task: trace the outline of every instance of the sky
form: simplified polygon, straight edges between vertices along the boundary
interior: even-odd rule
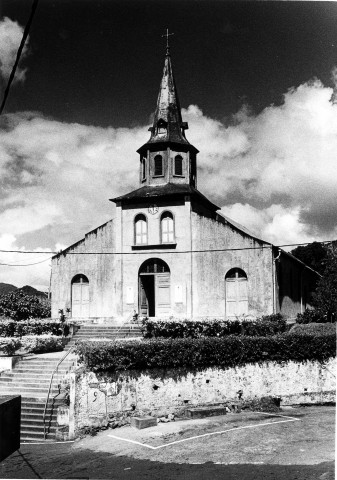
[[[0,253],[0,281],[20,286],[27,284],[43,289],[48,288],[50,273],[49,252],[59,250],[79,240],[89,231],[114,217],[114,206],[108,199],[138,188],[138,158],[136,150],[148,140],[151,117],[155,109],[164,61],[166,27],[174,34],[170,38],[172,61],[184,121],[188,121],[187,139],[198,149],[198,189],[220,207],[223,214],[244,225],[257,236],[278,245],[337,239],[337,28],[337,2],[231,2],[207,0],[154,0],[40,0],[5,110],[0,118],[0,249],[34,253]],[[33,0],[1,0],[0,8],[0,94],[2,98]]]

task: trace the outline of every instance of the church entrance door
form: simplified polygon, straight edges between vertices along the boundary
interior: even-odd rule
[[[170,314],[170,309],[171,305],[170,298],[170,271],[168,265],[163,261],[159,259],[150,259],[143,263],[139,271],[139,312],[141,316],[146,316],[150,317],[159,316],[166,316]]]
[[[84,318],[89,317],[89,281],[87,277],[83,275],[76,275],[72,281],[72,289],[71,294],[72,303],[71,314],[72,318]]]

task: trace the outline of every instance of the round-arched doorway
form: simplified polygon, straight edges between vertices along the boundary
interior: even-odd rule
[[[87,277],[82,274],[78,274],[72,279],[71,284],[71,314],[72,318],[85,318],[89,317],[89,281]]]
[[[139,268],[139,314],[142,316],[152,317],[159,316],[165,316],[169,315],[171,310],[170,279],[170,270],[167,264],[162,260],[157,258],[153,258],[145,261]]]

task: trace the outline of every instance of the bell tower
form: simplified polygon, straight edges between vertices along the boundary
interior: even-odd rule
[[[171,56],[167,40],[166,52],[163,72],[153,123],[149,130],[151,132],[150,139],[140,148],[136,151],[140,154],[140,172],[139,179],[140,187],[149,186],[155,186],[167,184],[184,184],[196,188],[197,184],[197,174],[196,159],[198,151],[194,146],[189,143],[185,136],[185,132],[188,128],[187,122],[182,122],[181,110],[174,78],[173,74]],[[166,35],[168,41],[168,31]]]

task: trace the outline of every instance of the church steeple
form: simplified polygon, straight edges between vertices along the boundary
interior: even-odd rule
[[[185,137],[184,131],[188,128],[188,124],[182,121],[181,110],[176,86],[173,74],[171,58],[169,51],[169,47],[167,47],[164,66],[163,74],[160,87],[155,114],[154,115],[153,126],[149,128],[151,134],[150,143],[161,141],[170,141],[187,144],[189,143]]]
[[[167,183],[177,183],[179,184],[186,183],[196,188],[196,155],[198,151],[194,146],[189,143],[185,136],[185,130],[188,129],[188,124],[182,120],[181,109],[173,73],[170,51],[167,43],[163,73],[152,126],[148,129],[151,133],[150,138],[138,151],[140,154],[140,185],[157,185]],[[169,36],[168,31],[165,36]]]

